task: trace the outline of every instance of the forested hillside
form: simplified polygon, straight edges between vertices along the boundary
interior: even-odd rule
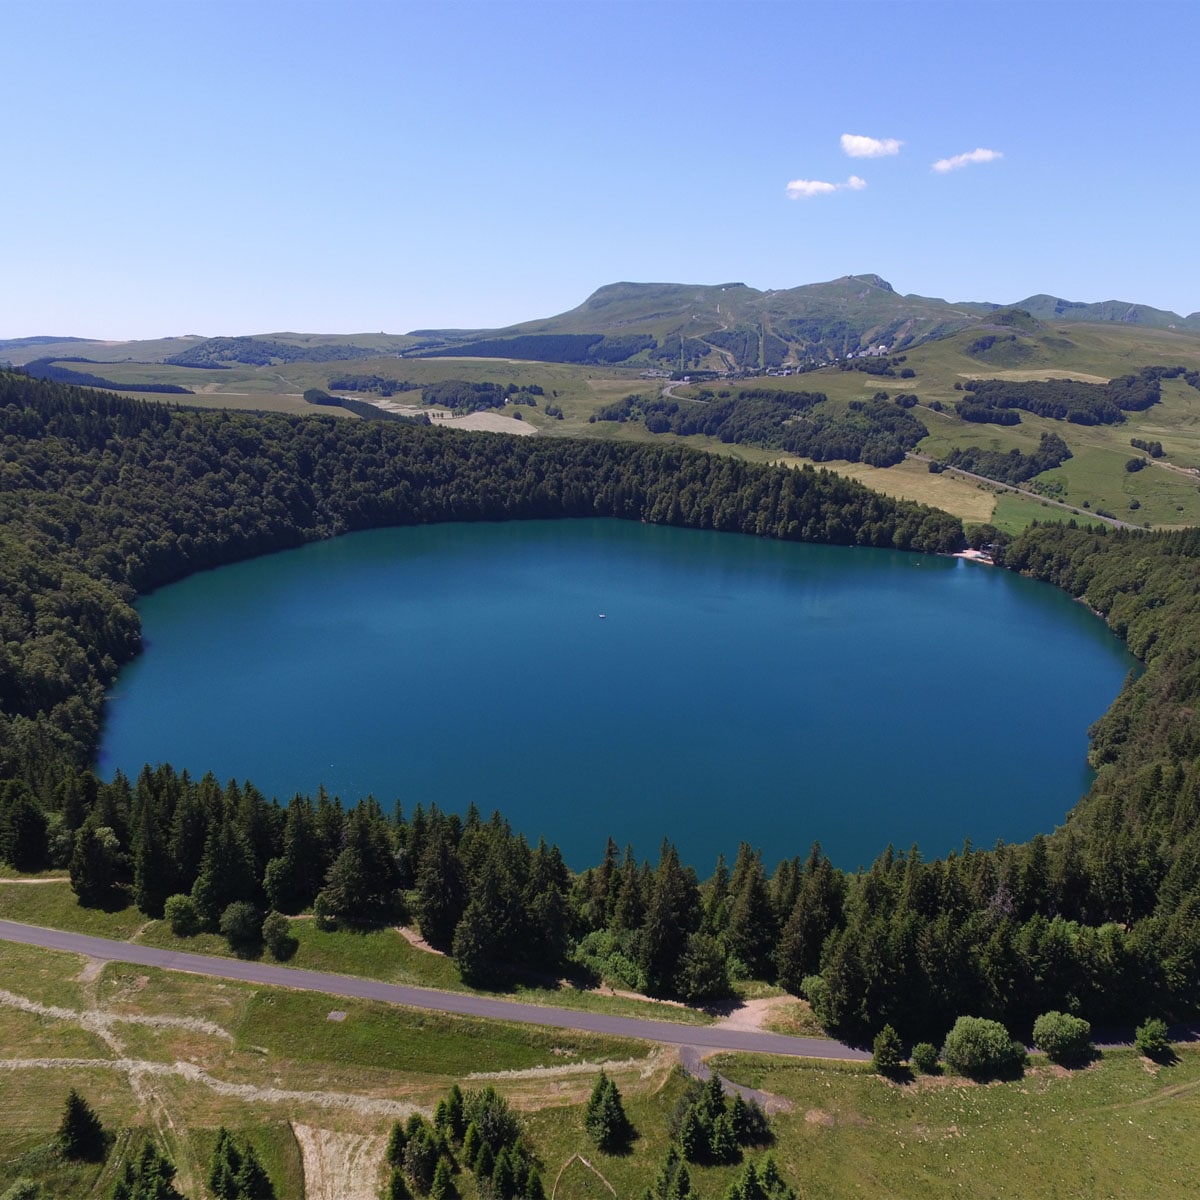
[[[7,374],[0,377],[3,662],[0,666],[0,856],[20,868],[67,867],[82,903],[104,903],[127,889],[144,912],[161,913],[169,896],[186,896],[200,922],[213,929],[233,904],[293,912],[312,905],[321,922],[381,921],[410,905],[429,941],[452,952],[465,977],[482,982],[513,966],[590,970],[661,995],[718,996],[738,975],[772,979],[808,996],[825,1025],[849,1037],[868,1038],[889,1021],[905,1039],[939,1038],[961,1012],[996,1017],[1025,1032],[1036,1015],[1056,1007],[1108,1023],[1200,1011],[1200,533],[1153,534],[1042,526],[996,548],[1000,562],[1065,588],[1100,612],[1148,665],[1095,728],[1096,785],[1061,830],[1018,847],[970,848],[935,863],[887,848],[868,872],[853,876],[834,869],[818,849],[785,858],[769,877],[751,846],[705,881],[665,843],[654,867],[611,844],[597,867],[571,877],[554,847],[530,848],[502,819],[422,810],[392,818],[371,800],[348,808],[317,790],[283,808],[247,784],[190,779],[164,766],[106,784],[90,774],[104,689],[140,645],[135,595],[197,570],[362,527],[448,520],[603,515],[814,541],[944,551],[961,545],[962,528],[945,514],[886,499],[824,472],[755,466],[668,446],[506,438],[381,423],[185,412]],[[930,777],[950,759],[978,749],[929,745]],[[987,754],[1022,752],[980,732]]]

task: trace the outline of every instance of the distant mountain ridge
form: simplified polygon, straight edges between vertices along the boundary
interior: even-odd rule
[[[77,354],[85,347],[93,362],[136,361],[212,367],[234,362],[256,365],[294,361],[327,361],[382,355],[502,357],[599,365],[623,364],[668,370],[745,371],[817,364],[864,352],[896,354],[924,342],[974,328],[1012,327],[1012,313],[1028,314],[1032,322],[1077,322],[1132,325],[1200,335],[1200,311],[1186,317],[1147,305],[1118,301],[1083,303],[1039,293],[1009,306],[986,302],[955,302],[899,292],[878,274],[858,274],[787,289],[760,291],[741,282],[698,284],[620,281],[601,286],[576,307],[557,315],[494,329],[417,329],[406,335],[305,335],[286,333],[211,338],[185,337],[144,342],[111,343],[79,338],[30,337],[0,341],[0,360],[14,363]]]
[[[1200,333],[1200,312],[1186,318],[1150,306],[1114,301],[1088,305],[1041,294],[1005,307],[988,302],[953,302],[913,294],[903,295],[878,274],[860,274],[789,289],[760,291],[738,282],[715,285],[623,281],[601,286],[576,308],[551,317],[490,330],[426,329],[411,332],[425,343],[410,353],[425,355],[476,355],[586,362],[593,359],[558,357],[571,351],[563,338],[588,334],[617,344],[592,348],[591,354],[608,352],[604,361],[620,361],[618,351],[637,337],[655,339],[654,347],[630,353],[630,360],[673,369],[760,369],[827,361],[871,349],[896,354],[924,342],[976,327],[986,330],[993,321],[1011,327],[1013,312],[1028,313],[1031,322],[1060,321],[1134,324]]]

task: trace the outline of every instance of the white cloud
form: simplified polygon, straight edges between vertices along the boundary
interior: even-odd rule
[[[972,151],[947,158],[941,159],[932,164],[932,169],[939,173],[946,173],[974,163],[987,163],[1003,157],[1001,152],[989,149],[977,148]]]
[[[904,142],[893,138],[879,139],[861,135],[842,134],[840,139],[843,152],[848,156],[858,158],[870,158],[897,155]]]
[[[830,194],[842,190],[861,190],[867,186],[866,181],[859,177],[851,175],[845,182],[835,183],[825,181],[798,179],[789,182],[786,187],[786,191],[789,198],[794,200]]]

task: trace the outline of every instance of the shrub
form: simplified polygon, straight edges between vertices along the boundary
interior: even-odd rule
[[[39,1184],[34,1180],[23,1177],[15,1181],[4,1193],[0,1193],[0,1200],[37,1200],[42,1195]]]
[[[933,1074],[937,1072],[939,1064],[939,1056],[937,1048],[929,1042],[920,1042],[913,1046],[910,1058],[912,1065],[919,1071],[925,1074]]]
[[[998,1022],[982,1018],[960,1016],[948,1034],[942,1049],[941,1057],[953,1071],[972,1078],[991,1078],[1019,1073],[1025,1061],[1025,1048],[1010,1037],[1005,1027]]]
[[[1085,1058],[1091,1050],[1091,1027],[1089,1022],[1073,1015],[1051,1010],[1038,1017],[1033,1025],[1033,1040],[1036,1047],[1057,1063]]]
[[[199,913],[190,896],[186,894],[176,894],[167,898],[164,907],[164,916],[176,936],[183,937],[195,936],[200,930],[201,925]]]
[[[278,960],[282,961],[292,958],[298,947],[298,940],[292,935],[290,922],[282,913],[272,911],[262,923],[262,939],[272,955]]]
[[[256,907],[248,901],[235,901],[227,906],[222,913],[219,922],[219,930],[233,950],[242,950],[255,946],[261,941],[263,933],[263,921]]]
[[[1170,1049],[1168,1029],[1165,1021],[1159,1018],[1149,1018],[1136,1028],[1134,1044],[1139,1053],[1151,1059],[1164,1058]]]

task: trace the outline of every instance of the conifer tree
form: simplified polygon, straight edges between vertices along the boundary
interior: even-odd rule
[[[61,1155],[65,1158],[88,1161],[98,1161],[105,1156],[109,1139],[99,1118],[87,1102],[75,1089],[71,1088],[66,1099],[64,1111],[55,1139],[55,1145]]]
[[[599,1149],[606,1152],[613,1152],[628,1142],[631,1131],[617,1085],[601,1070],[585,1109],[584,1125],[589,1136]]]

